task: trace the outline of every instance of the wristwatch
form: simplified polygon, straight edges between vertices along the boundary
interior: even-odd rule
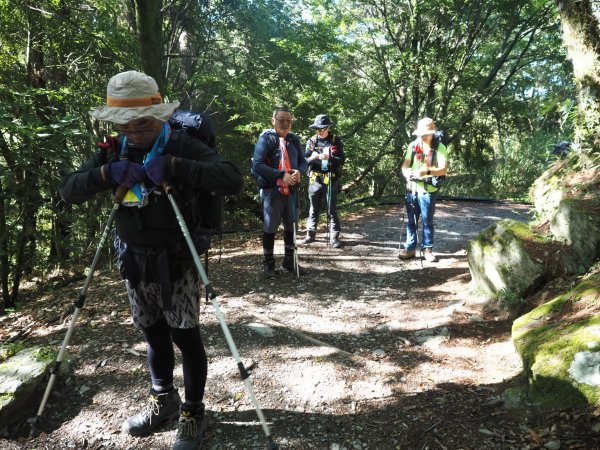
[[[431,173],[431,171],[428,167],[426,174],[427,172],[427,175],[430,175]]]

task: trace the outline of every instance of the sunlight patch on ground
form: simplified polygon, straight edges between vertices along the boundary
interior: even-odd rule
[[[479,349],[470,348],[467,346],[454,345],[450,346],[444,346],[444,348],[430,348],[431,353],[435,354],[446,355],[450,357],[463,358],[477,358],[480,353]]]
[[[287,370],[292,372],[288,376],[285,391],[291,391],[300,402],[307,402],[313,405],[317,405],[321,403],[334,401],[346,397],[348,394],[345,381],[338,377],[338,371],[335,365],[320,362],[314,363],[299,362],[288,366]]]
[[[352,395],[354,400],[378,398],[390,396],[392,395],[392,390],[390,385],[386,385],[383,380],[373,379],[372,380],[356,381],[352,383]]]
[[[321,358],[337,354],[337,349],[331,347],[317,346],[311,345],[313,346],[308,346],[296,348],[294,351],[294,359],[309,359],[307,360],[316,359],[318,362]]]

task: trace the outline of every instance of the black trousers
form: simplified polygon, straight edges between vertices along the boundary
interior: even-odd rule
[[[148,345],[148,362],[153,385],[158,386],[170,387],[173,383],[173,375],[175,359],[173,343],[178,347],[182,354],[182,358],[185,394],[185,400],[191,402],[199,402],[203,399],[207,376],[207,358],[200,333],[199,326],[183,329],[171,328],[163,318],[153,325],[142,329]]]
[[[337,210],[337,198],[340,188],[338,179],[334,179],[330,190],[327,185],[316,181],[309,185],[309,198],[310,204],[309,215],[307,221],[307,227],[309,231],[317,231],[321,206],[324,202],[328,210],[328,214],[330,218],[330,222],[328,225],[333,236],[338,236],[341,229],[340,219]]]

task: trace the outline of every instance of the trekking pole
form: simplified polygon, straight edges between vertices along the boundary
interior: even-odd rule
[[[293,258],[294,270],[296,273],[297,278],[300,278],[300,274],[298,261],[297,242],[297,212],[296,208],[297,196],[297,188],[294,186],[292,186],[292,199],[291,197],[292,205],[292,209],[293,235]]]
[[[268,450],[278,450],[279,446],[274,442],[260,406],[255,396],[249,377],[254,364],[246,368],[242,362],[236,346],[220,308],[216,295],[203,267],[187,226],[175,199],[174,199],[171,186],[165,183],[163,186],[171,203],[174,212],[188,246],[202,282],[210,298],[219,322],[231,352],[237,364],[242,379],[245,385],[251,400],[256,410],[258,417],[268,441]]]
[[[100,254],[112,226],[116,213],[120,206],[123,197],[129,188],[120,185],[116,191],[114,198],[114,203],[101,237],[85,281],[78,298],[73,304],[75,308],[66,334],[56,359],[50,371],[51,375],[41,402],[35,417],[28,419],[30,426],[30,437],[34,437],[36,434],[38,422],[44,410],[50,394],[59,372],[61,364],[64,359],[67,347],[73,333],[76,321],[85,302],[87,292],[93,277]]]
[[[331,198],[333,190],[332,185],[332,173],[330,170],[328,173],[328,177],[327,200],[327,245],[331,247],[331,209],[330,211],[331,205]]]
[[[419,253],[419,259],[421,266],[422,269],[423,267],[423,251],[422,247],[420,243],[419,234],[419,217],[421,217],[421,215],[417,215],[417,211],[416,207],[419,207],[418,202],[417,200],[416,205],[413,206],[415,211],[414,216],[415,225],[416,231],[415,229],[416,236],[417,246]],[[422,219],[421,222],[422,224]]]
[[[405,202],[400,206],[402,210],[401,218],[400,231],[400,236],[398,248],[399,254],[398,253],[398,258],[400,259],[402,248],[403,235],[404,231],[405,223],[405,219],[406,199],[406,193],[405,196]]]

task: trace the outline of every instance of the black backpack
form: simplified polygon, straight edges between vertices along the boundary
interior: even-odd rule
[[[190,110],[179,110],[174,112],[168,121],[173,130],[182,129],[188,135],[199,140],[211,148],[216,150],[216,130],[214,124],[206,114]],[[215,192],[204,191],[193,200],[200,213],[200,217],[192,222],[196,223],[200,222],[200,226],[213,234],[222,232],[223,208],[223,196]]]
[[[437,150],[440,143],[445,143],[446,135],[443,130],[437,130],[433,136],[432,148],[433,154],[432,160],[435,165],[437,165]],[[445,180],[446,176],[444,175],[442,176],[433,176],[427,177],[422,180],[425,184],[430,184],[435,187],[439,190],[441,186]],[[415,146],[413,143],[412,149],[411,162],[410,166],[412,167],[416,151],[415,150]]]
[[[212,241],[210,236],[217,233],[219,240],[219,263],[221,255],[223,210],[224,206],[223,196],[216,192],[203,191],[188,203],[193,203],[192,208],[186,208],[191,214],[198,213],[200,218],[191,218],[191,223],[197,223],[196,228],[190,232],[210,249]],[[178,110],[173,113],[168,122],[174,130],[183,129],[186,134],[201,141],[209,147],[216,150],[216,128],[208,116],[203,113],[190,110]],[[209,272],[209,265],[208,252],[204,252],[204,265],[207,275]],[[205,292],[205,301],[209,304],[209,293],[208,288]]]

